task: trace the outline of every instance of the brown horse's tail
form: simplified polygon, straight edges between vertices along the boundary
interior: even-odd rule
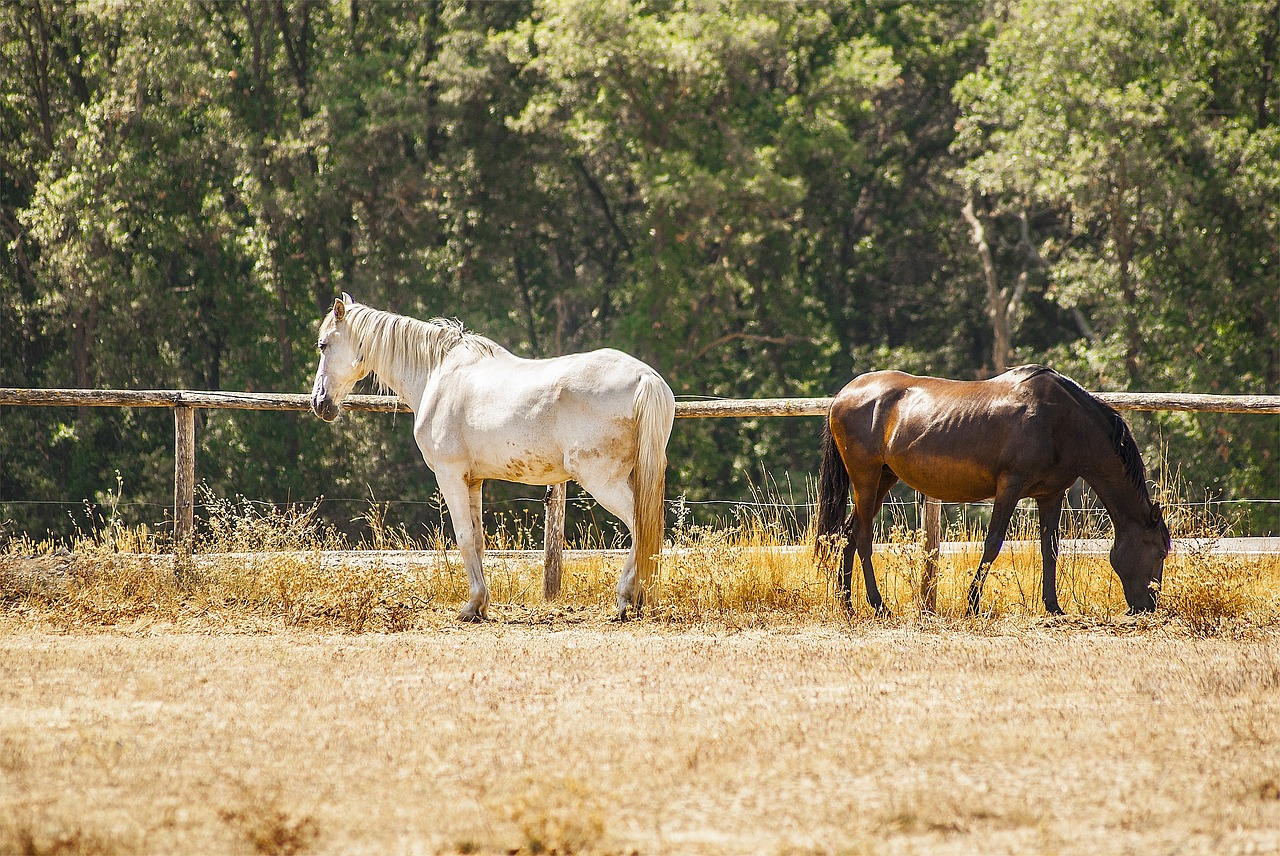
[[[655,374],[642,378],[636,392],[634,407],[637,428],[635,465],[633,473],[633,484],[635,529],[632,533],[636,560],[636,604],[640,604],[646,586],[657,569],[663,543],[665,478],[667,461],[666,450],[674,419],[674,397],[664,381]]]
[[[818,496],[818,515],[816,527],[815,553],[821,565],[825,565],[832,556],[841,554],[841,546],[833,544],[834,538],[842,533],[850,490],[850,478],[835,443],[828,418],[825,422],[822,441],[822,458],[819,475]]]

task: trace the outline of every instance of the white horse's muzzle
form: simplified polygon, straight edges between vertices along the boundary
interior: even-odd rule
[[[319,392],[313,392],[311,399],[311,408],[314,414],[325,422],[331,423],[335,421],[341,413],[341,407],[326,395]]]

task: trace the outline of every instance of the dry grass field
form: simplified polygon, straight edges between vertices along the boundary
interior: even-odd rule
[[[1160,611],[1151,617],[1125,618],[1118,584],[1103,559],[1067,554],[1061,588],[1066,619],[1040,615],[1036,554],[1009,548],[987,583],[988,616],[965,619],[960,598],[976,556],[943,559],[939,616],[921,615],[914,598],[924,554],[916,536],[898,531],[877,561],[894,619],[838,613],[826,580],[805,553],[775,549],[764,526],[683,534],[682,551],[667,559],[654,608],[640,622],[609,623],[617,560],[603,556],[569,563],[560,601],[543,604],[539,568],[514,560],[492,562],[493,621],[475,627],[454,621],[465,586],[454,555],[431,550],[394,562],[374,554],[336,563],[310,534],[242,521],[203,545],[195,561],[179,566],[149,551],[146,533],[103,532],[59,554],[49,545],[13,544],[0,562],[0,854],[267,853],[1099,854],[1280,853],[1280,557],[1229,557],[1190,548],[1170,557]]]

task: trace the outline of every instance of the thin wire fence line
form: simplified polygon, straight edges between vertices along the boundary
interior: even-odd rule
[[[440,507],[442,500],[418,500],[339,497],[320,496],[310,500],[258,500],[237,496],[236,502],[256,506],[277,508],[332,503],[357,503],[373,505]],[[127,500],[106,504],[99,504],[89,500],[0,500],[0,506],[63,506],[100,509],[111,507],[146,507],[171,508],[171,503],[136,500]],[[755,508],[817,509],[816,503],[792,503],[743,500],[690,500],[677,498],[664,500],[669,507],[724,505]],[[1199,501],[1177,501],[1166,503],[1167,507],[1205,507],[1238,504],[1280,504],[1280,499],[1230,499]],[[535,497],[516,497],[500,500],[485,500],[485,506],[506,506],[520,504],[543,505],[545,500]],[[992,499],[964,503],[942,502],[943,507],[992,507]],[[915,507],[919,500],[888,499],[882,504],[887,507]],[[568,502],[595,503],[588,495],[569,497]],[[214,507],[212,503],[196,503],[196,507],[204,508]],[[1072,509],[1078,511],[1089,510],[1087,506]]]
[[[0,404],[26,406],[172,407],[176,426],[174,496],[172,526],[177,543],[190,536],[194,508],[209,509],[209,505],[194,502],[196,439],[194,409],[232,409],[305,412],[311,406],[306,394],[255,393],[230,391],[34,389],[0,388]],[[1218,395],[1171,393],[1099,393],[1095,396],[1121,410],[1241,413],[1280,413],[1280,395]],[[716,417],[819,416],[828,411],[832,398],[736,399],[704,394],[681,394],[675,417]],[[90,517],[112,516],[120,509],[159,508],[159,503],[125,499],[108,491],[105,500],[0,500],[0,507],[48,506],[86,509]],[[682,522],[692,509],[724,506],[734,514],[753,508],[768,508],[780,513],[814,512],[814,503],[749,500],[692,500],[682,497],[667,502]],[[389,507],[440,506],[439,496],[426,500],[378,500],[373,496],[356,499],[319,497],[285,503],[258,501],[263,507],[280,508],[357,503]],[[393,396],[352,396],[347,402],[356,410],[407,412],[407,408]],[[1172,503],[1178,508],[1211,507],[1224,510],[1232,505],[1250,505],[1254,500],[1211,500],[1201,503]],[[492,507],[505,508],[540,503],[538,498],[516,498],[489,502]],[[892,499],[887,505],[902,517],[901,509],[920,509],[921,501]],[[960,507],[962,517],[970,517],[970,509],[989,507],[989,503],[946,504],[951,508]],[[1263,510],[1273,500],[1257,501]],[[585,501],[585,497],[574,497],[574,503]],[[237,496],[236,501],[246,503],[244,496]],[[1079,510],[1089,513],[1089,505]]]

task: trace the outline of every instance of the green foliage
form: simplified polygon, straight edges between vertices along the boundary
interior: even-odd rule
[[[1017,4],[990,47],[988,65],[965,78],[955,91],[964,111],[956,148],[970,156],[958,176],[981,193],[1053,208],[1060,221],[1057,235],[1049,233],[1041,254],[1055,262],[1051,297],[1066,305],[1087,307],[1105,326],[1108,302],[1148,317],[1167,306],[1184,314],[1193,304],[1193,277],[1216,280],[1218,290],[1237,284],[1274,299],[1274,291],[1260,267],[1274,267],[1275,211],[1268,203],[1280,188],[1275,107],[1265,90],[1249,93],[1258,83],[1243,76],[1245,68],[1275,61],[1276,23],[1263,2],[1209,8],[1197,3],[1156,4],[1138,0],[1116,0],[1095,8],[1033,3]],[[1252,270],[1213,269],[1233,244],[1247,236],[1255,241],[1249,249]],[[1274,363],[1274,336],[1249,350]],[[1144,319],[1131,319],[1132,332],[1145,335]]]
[[[1280,145],[1273,81],[1278,38],[1275,3],[1114,0],[1095,6],[1027,0],[979,5],[540,0],[532,3],[346,2],[96,4],[27,0],[0,7],[0,385],[303,391],[308,387],[316,320],[338,290],[415,317],[450,315],[532,357],[613,345],[652,361],[681,396],[827,395],[860,371],[889,366],[961,377],[989,374],[992,333],[979,262],[959,212],[970,200],[988,228],[997,276],[1020,287],[1010,317],[1014,357],[1052,363],[1094,388],[1274,393],[1280,386],[1276,280]],[[389,524],[434,529],[440,510],[403,418],[353,417],[329,427],[303,416],[209,411],[199,424],[198,474],[216,495],[305,502],[327,494],[320,512],[345,527],[370,496],[400,501]],[[68,530],[67,508],[32,501],[91,499],[124,480],[122,513],[158,525],[171,492],[172,428],[165,412],[6,409],[0,411],[0,522],[7,531]],[[803,420],[701,420],[676,426],[669,489],[694,499],[747,497],[761,469],[801,485],[817,461],[817,428]],[[1155,417],[1138,423],[1151,460],[1164,448],[1184,479],[1226,498],[1268,496],[1280,480],[1274,420]],[[488,498],[506,503],[530,493],[492,486]]]

